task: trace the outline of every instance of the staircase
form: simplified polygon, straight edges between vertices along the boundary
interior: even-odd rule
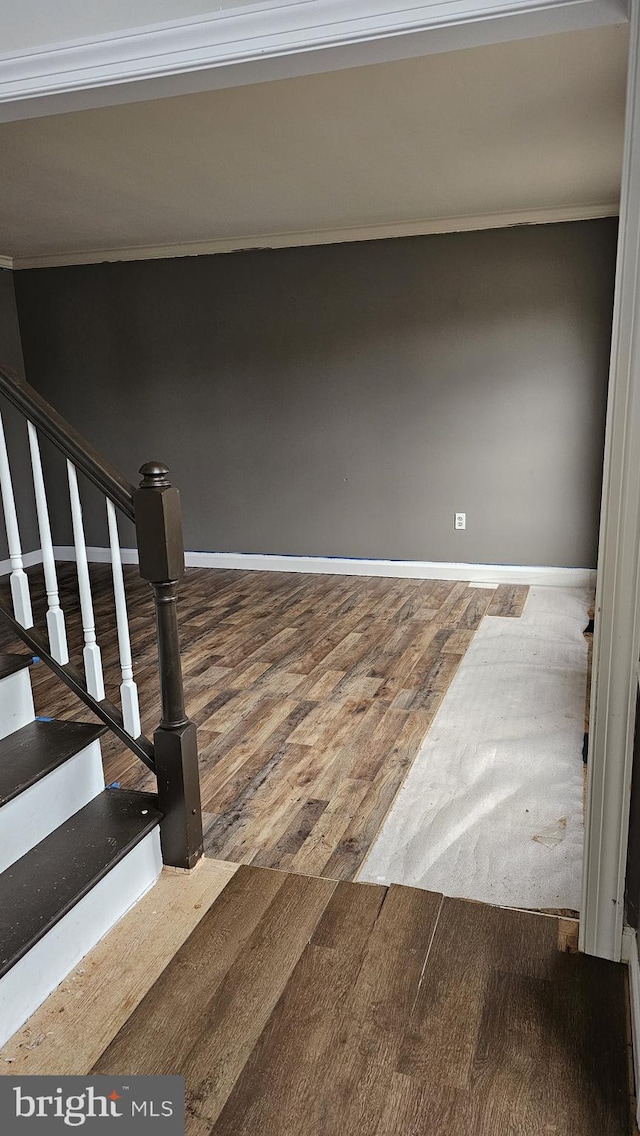
[[[46,595],[45,627],[33,626],[32,580],[24,571],[19,518],[3,421],[0,413],[0,486],[11,568],[5,596],[0,579],[0,619],[25,646],[23,653],[0,654],[0,1045],[4,1044],[102,936],[155,884],[164,864],[191,869],[202,854],[202,832],[195,728],[185,713],[176,614],[177,586],[184,568],[179,497],[161,463],[146,463],[140,488],[134,488],[27,384],[0,370],[0,394],[18,410],[26,423]],[[151,740],[142,734],[119,544],[117,510],[135,523],[141,575],[149,582],[154,594],[162,718]],[[114,607],[120,658],[119,694],[115,702],[106,697],[101,654],[96,634],[78,474],[104,493],[112,560]],[[81,661],[71,661],[60,599],[39,438],[45,436],[63,457],[72,519],[84,642]],[[110,731],[156,774],[157,794],[105,786],[99,738]],[[46,708],[51,717],[36,717],[31,682],[32,667],[48,666],[95,716],[95,723],[55,720],[55,707]]]

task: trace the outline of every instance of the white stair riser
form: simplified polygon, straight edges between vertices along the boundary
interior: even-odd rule
[[[0,1047],[8,1040],[89,951],[154,884],[162,869],[159,830],[157,826],[122,860],[0,980]]]
[[[35,720],[35,715],[29,669],[28,667],[13,674],[0,679],[0,739],[5,738]]]
[[[105,788],[100,743],[97,739],[0,808],[0,872],[2,872],[97,796]]]

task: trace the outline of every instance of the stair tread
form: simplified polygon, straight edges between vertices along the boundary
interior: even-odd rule
[[[5,653],[0,654],[0,679],[7,677],[33,664],[33,655]]]
[[[154,828],[161,818],[155,795],[122,789],[106,789],[0,875],[0,979],[61,919],[134,847]]]
[[[45,776],[106,732],[106,727],[101,724],[91,724],[54,720],[35,720],[0,740],[0,807]]]

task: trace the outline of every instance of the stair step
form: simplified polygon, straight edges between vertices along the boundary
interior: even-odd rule
[[[33,656],[29,655],[5,653],[0,655],[0,680],[32,665],[33,661]]]
[[[0,875],[0,979],[45,935],[121,860],[158,824],[161,818],[154,795],[127,790],[105,790]]]
[[[35,720],[0,741],[0,807],[34,784],[105,733],[106,726],[56,720]]]

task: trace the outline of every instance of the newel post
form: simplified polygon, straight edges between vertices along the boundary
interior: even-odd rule
[[[133,496],[140,574],[152,586],[156,612],[161,694],[162,717],[154,736],[154,744],[159,808],[164,817],[161,826],[161,841],[164,864],[191,869],[202,855],[203,843],[196,726],[186,715],[180,654],[176,606],[177,586],[184,573],[184,554],[179,491],[169,483],[167,467],[160,462],[149,462],[141,467],[142,481]]]

